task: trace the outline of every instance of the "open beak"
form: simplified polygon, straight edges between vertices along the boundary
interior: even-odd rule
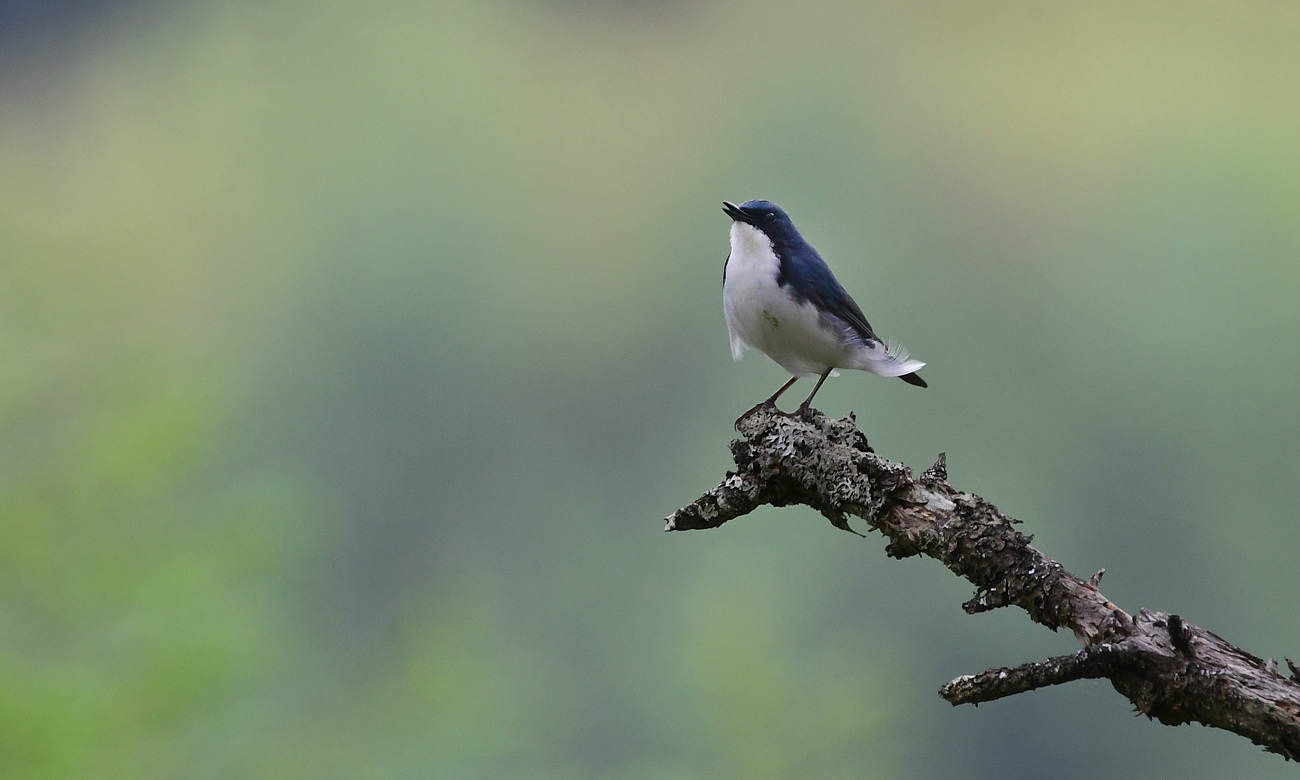
[[[752,218],[737,206],[731,202],[723,201],[723,211],[735,221],[752,224]]]

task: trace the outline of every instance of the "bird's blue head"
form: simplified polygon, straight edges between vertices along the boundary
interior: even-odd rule
[[[724,200],[723,211],[735,221],[747,224],[763,232],[777,245],[799,238],[799,234],[789,216],[777,205],[765,200],[748,200],[738,206]]]

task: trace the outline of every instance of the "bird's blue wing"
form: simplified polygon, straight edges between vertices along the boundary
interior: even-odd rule
[[[882,342],[872,329],[860,308],[848,293],[837,282],[835,292],[827,295],[822,300],[817,302],[821,308],[842,320],[868,345]]]
[[[780,256],[780,276],[778,283],[789,288],[796,298],[810,301],[822,311],[839,319],[858,337],[868,345],[882,342],[872,329],[859,306],[837,280],[829,268],[812,247],[806,244]]]

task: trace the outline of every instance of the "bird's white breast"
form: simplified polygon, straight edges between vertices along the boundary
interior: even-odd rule
[[[829,327],[812,304],[798,302],[778,284],[779,262],[770,240],[762,231],[742,222],[733,222],[730,236],[731,253],[726,267],[724,285],[724,307],[734,359],[739,359],[746,348],[756,348],[795,375],[820,374],[830,368],[849,365],[849,348],[840,333]]]

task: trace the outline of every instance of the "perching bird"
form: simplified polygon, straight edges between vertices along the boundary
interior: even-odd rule
[[[749,200],[739,206],[724,201],[723,211],[734,220],[730,232],[730,253],[724,267],[723,299],[733,356],[738,361],[747,348],[757,348],[793,375],[776,393],[741,416],[740,420],[765,407],[774,406],[777,399],[802,376],[818,375],[818,382],[799,410],[806,410],[824,381],[837,368],[859,369],[888,377],[899,377],[910,384],[926,388],[926,382],[915,372],[926,364],[910,358],[901,346],[884,342],[873,331],[856,302],[846,292],[814,248],[804,240],[785,211],[765,200]]]

